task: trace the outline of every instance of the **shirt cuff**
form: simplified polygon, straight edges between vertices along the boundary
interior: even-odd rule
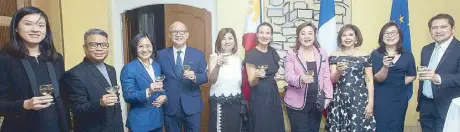
[[[146,99],[149,99],[151,95],[149,88],[147,88],[146,91]]]
[[[438,78],[439,82],[432,82],[436,85],[440,85],[441,83],[441,76],[438,74],[436,74],[437,78]]]

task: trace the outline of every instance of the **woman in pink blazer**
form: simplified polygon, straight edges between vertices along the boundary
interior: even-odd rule
[[[321,49],[316,37],[316,33],[317,29],[313,23],[303,23],[297,27],[296,31],[297,39],[296,45],[293,49],[289,50],[286,56],[284,65],[285,71],[285,79],[289,84],[284,98],[284,102],[287,107],[287,111],[290,122],[292,132],[318,132],[320,127],[321,115],[322,110],[326,107],[331,100],[333,91],[332,84],[330,78],[330,74],[328,58],[329,58],[325,50]],[[315,103],[322,89],[327,99],[325,100],[323,105],[318,105]]]

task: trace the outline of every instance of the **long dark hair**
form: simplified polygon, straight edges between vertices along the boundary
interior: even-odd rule
[[[151,37],[150,36],[148,33],[142,32],[138,34],[133,38],[133,40],[131,42],[130,47],[129,45],[131,53],[133,57],[138,57],[137,52],[137,47],[139,43],[143,38],[148,38],[152,45],[152,54],[150,58],[152,58],[153,59],[156,54],[156,47],[155,40]]]
[[[386,44],[383,42],[383,38],[386,30],[391,27],[394,26],[397,28],[398,36],[399,36],[399,40],[396,44],[397,48],[396,52],[399,53],[401,53],[403,50],[402,43],[403,45],[403,35],[401,30],[397,24],[393,22],[388,22],[382,27],[380,32],[379,35],[378,44],[379,42],[379,49],[378,47],[377,51],[382,54],[387,53],[386,48]]]
[[[301,45],[301,44],[298,39],[299,39],[299,36],[302,29],[306,27],[311,27],[313,29],[314,33],[314,40],[313,44],[315,47],[316,48],[320,48],[320,45],[318,41],[316,35],[317,37],[317,29],[315,25],[313,23],[309,22],[304,22],[306,23],[303,23],[297,27],[296,32],[296,38],[297,38],[295,47],[294,48],[294,52],[296,52],[297,53]]]
[[[15,57],[22,58],[28,55],[29,54],[29,50],[28,49],[24,43],[22,38],[20,37],[18,32],[16,32],[18,28],[18,24],[21,19],[25,16],[31,14],[40,14],[40,16],[44,18],[46,22],[46,35],[44,39],[39,43],[39,49],[41,53],[45,58],[46,60],[53,61],[57,59],[58,58],[58,54],[54,46],[52,34],[47,15],[41,10],[35,7],[27,6],[29,7],[24,7],[16,11],[16,12],[13,16],[10,25],[10,39],[8,43],[4,45],[4,50],[10,55]]]

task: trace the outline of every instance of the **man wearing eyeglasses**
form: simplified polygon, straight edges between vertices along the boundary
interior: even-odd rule
[[[109,46],[107,33],[99,29],[90,29],[85,33],[84,38],[85,43],[83,46],[86,56],[82,62],[66,72],[64,75],[63,84],[69,93],[71,109],[72,113],[73,113],[74,127],[75,132],[123,132],[123,125],[122,121],[121,108],[119,103],[117,103],[118,99],[117,92],[110,91],[112,86],[117,86],[116,75],[115,69],[111,66],[104,63],[105,59],[108,55]]]
[[[207,82],[206,65],[205,57],[203,52],[197,49],[187,46],[186,42],[189,36],[186,25],[181,22],[176,21],[169,28],[170,33],[169,36],[173,43],[173,46],[159,51],[156,58],[161,67],[162,73],[166,78],[163,82],[168,100],[163,106],[165,126],[167,132],[180,132],[183,124],[185,132],[200,132],[200,114],[203,109],[203,104],[201,94],[200,85]]]

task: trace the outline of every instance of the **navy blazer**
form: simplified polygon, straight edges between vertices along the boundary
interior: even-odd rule
[[[153,81],[139,59],[135,59],[129,63],[124,66],[121,72],[120,78],[122,86],[123,96],[125,101],[130,104],[126,126],[133,132],[145,132],[153,130],[162,127],[163,123],[163,113],[162,108],[157,107],[152,105],[152,102],[156,100],[158,96],[166,94],[163,92],[156,92],[149,98],[146,97],[146,90],[150,85]],[[151,65],[153,66],[155,76],[161,75],[161,69],[158,63],[153,61]]]
[[[441,118],[445,119],[448,110],[451,102],[455,97],[460,97],[460,42],[454,37],[442,57],[435,71],[435,73],[439,74],[441,78],[441,85],[436,85],[432,83],[433,95],[437,108]],[[430,44],[423,47],[421,55],[421,65],[428,66],[432,53],[435,47],[435,43],[434,42]],[[419,81],[418,101],[422,95],[423,85],[423,81]],[[417,106],[417,110],[419,110],[419,106]]]
[[[187,46],[185,52],[184,57],[183,64],[190,64],[192,72],[193,70],[197,78],[195,82],[187,79],[183,79],[182,76],[177,76],[176,73],[177,72],[175,66],[175,60],[173,51],[173,47],[166,48],[162,50],[158,51],[157,57],[157,61],[160,65],[162,73],[166,78],[163,83],[164,85],[164,89],[168,90],[167,94],[168,100],[163,106],[164,110],[164,114],[169,115],[173,115],[178,114],[181,106],[182,106],[184,112],[188,115],[190,115],[201,112],[203,109],[203,104],[201,94],[200,85],[206,83],[207,83],[208,79],[206,71],[207,64],[206,66],[205,56],[203,52],[197,49]]]
[[[113,106],[104,107],[100,105],[100,98],[107,93],[105,88],[110,86],[109,84],[103,75],[92,62],[85,58],[82,62],[64,73],[63,86],[68,90],[71,104],[71,110],[73,114],[74,128],[75,132],[124,132],[123,126],[120,103],[117,103]],[[105,64],[110,81],[113,87],[117,85],[116,76],[116,71],[112,66]]]

